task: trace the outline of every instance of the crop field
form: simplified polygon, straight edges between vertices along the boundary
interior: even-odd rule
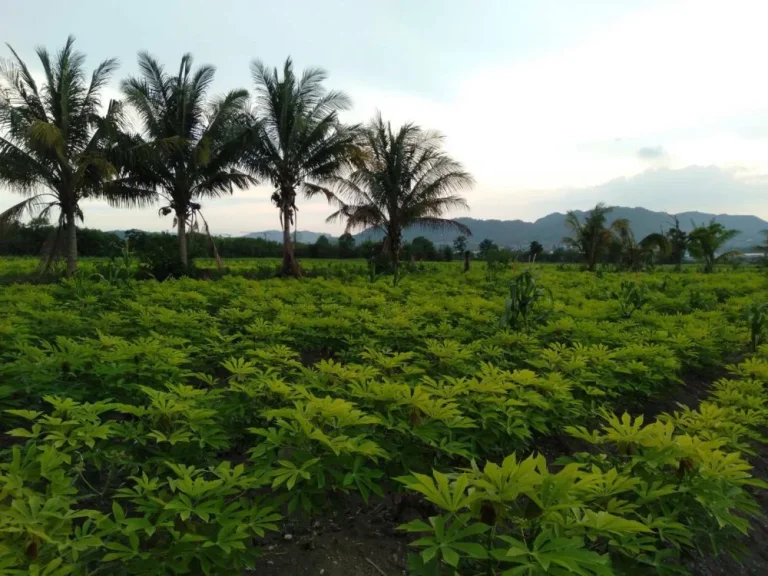
[[[280,261],[226,263],[233,273],[216,279],[138,280],[96,274],[97,267],[57,283],[0,285],[0,574],[70,575],[113,574],[380,574],[449,575],[761,573],[759,556],[765,553],[763,431],[767,420],[768,346],[761,344],[768,277],[756,267],[702,274],[693,270],[595,274],[548,265],[491,271],[477,263],[464,275],[460,263],[430,264],[404,276],[398,285],[369,274],[364,261],[316,261],[303,264],[306,279],[250,279],[236,270],[276,267]],[[0,261],[1,273],[24,274],[24,259]]]
[[[304,272],[309,275],[349,276],[366,275],[367,263],[365,259],[329,260],[305,260],[302,264]],[[273,277],[281,262],[279,258],[227,258],[224,263],[227,274],[250,277]],[[40,263],[40,257],[0,257],[0,284],[16,282],[20,280],[37,280]],[[82,258],[80,261],[81,275],[88,277],[104,272],[104,268],[110,266],[110,258]],[[216,260],[209,258],[200,258],[195,260],[195,265],[198,270],[212,273],[218,269]],[[65,276],[65,262],[57,262],[51,269],[47,279],[52,279]],[[425,263],[420,266],[437,271],[441,268],[435,263]],[[135,273],[138,263],[134,260],[130,264],[131,271]],[[453,267],[460,271],[460,265],[454,262]]]

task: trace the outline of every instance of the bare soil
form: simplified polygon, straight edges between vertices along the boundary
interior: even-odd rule
[[[407,536],[396,531],[397,525],[419,515],[417,511],[407,511],[411,518],[397,519],[398,507],[390,498],[377,505],[365,505],[355,506],[350,503],[317,520],[283,525],[283,533],[266,542],[258,573],[264,576],[388,576],[405,574],[407,559]]]

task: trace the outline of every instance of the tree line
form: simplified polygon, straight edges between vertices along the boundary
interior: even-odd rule
[[[474,184],[471,176],[442,150],[442,136],[409,123],[395,129],[378,115],[366,125],[347,125],[340,120],[339,113],[352,105],[345,93],[325,88],[326,72],[312,68],[297,74],[289,57],[280,71],[254,59],[250,69],[255,90],[234,89],[217,98],[209,95],[216,69],[207,65],[194,68],[192,55],[184,54],[176,72],[168,72],[160,62],[145,51],[138,54],[139,75],[121,81],[122,100],[111,100],[102,110],[101,93],[117,69],[117,59],[104,60],[87,76],[83,55],[75,50],[72,36],[54,56],[42,47],[35,51],[46,76],[40,85],[12,47],[10,64],[0,69],[0,184],[26,197],[0,215],[0,232],[5,232],[27,216],[56,221],[46,242],[46,267],[64,246],[69,274],[76,273],[79,250],[77,224],[84,221],[82,200],[96,198],[120,208],[159,205],[159,215],[172,217],[176,229],[177,257],[183,268],[189,263],[189,230],[213,238],[203,214],[203,203],[261,183],[270,184],[283,233],[281,272],[287,275],[300,275],[291,233],[295,225],[299,198],[323,195],[335,208],[328,221],[344,221],[347,231],[375,228],[384,234],[383,248],[396,272],[404,249],[402,230],[413,225],[471,233],[463,224],[443,217],[447,210],[468,208],[460,192]],[[132,130],[126,118],[129,109],[140,119],[140,129]],[[210,242],[219,259],[217,243]]]
[[[637,239],[628,219],[617,219],[608,226],[607,217],[613,208],[599,202],[582,220],[576,212],[570,210],[566,215],[565,224],[571,235],[563,237],[562,246],[547,252],[539,241],[532,241],[527,250],[511,250],[499,247],[490,239],[481,240],[478,247],[478,256],[484,260],[505,261],[523,258],[529,261],[558,262],[583,262],[589,271],[595,271],[600,263],[615,265],[620,270],[639,271],[657,264],[672,264],[679,270],[687,257],[693,257],[701,263],[704,272],[713,272],[716,264],[726,262],[742,253],[736,250],[723,250],[726,243],[741,233],[737,230],[728,229],[713,219],[707,223],[695,224],[690,232],[682,230],[677,216],[667,230],[649,234],[641,239]],[[768,262],[768,230],[764,230],[765,244],[756,245],[751,249],[764,254],[763,262]],[[453,246],[458,250],[466,249],[466,237],[459,236]]]
[[[723,243],[736,234],[715,222],[698,226],[691,232],[682,231],[678,219],[664,234],[651,234],[638,241],[626,220],[615,221],[611,226],[599,221],[611,209],[600,205],[587,214],[583,223],[574,215],[568,217],[575,235],[563,241],[564,245],[547,251],[540,242],[534,240],[524,249],[510,249],[499,245],[487,238],[480,241],[477,250],[470,253],[470,258],[503,264],[514,262],[582,263],[593,271],[599,263],[615,265],[618,269],[637,271],[656,264],[672,264],[679,268],[688,253],[698,258],[709,272],[716,264],[736,255],[736,251],[719,252]],[[86,228],[78,228],[78,248],[80,256],[109,258],[119,256],[127,241],[129,250],[151,261],[153,255],[173,255],[178,244],[176,235],[132,230],[118,233]],[[223,258],[282,258],[283,245],[275,241],[257,237],[228,237],[193,234],[187,238],[189,259],[215,257],[216,253]],[[314,242],[294,242],[295,258],[364,259],[379,259],[384,251],[384,241],[367,240],[360,242],[351,234],[345,233],[335,240],[323,235]],[[56,229],[39,218],[26,224],[17,223],[9,227],[0,238],[0,254],[15,256],[36,256]],[[406,261],[448,261],[464,259],[468,249],[468,238],[460,234],[451,245],[437,245],[422,235],[402,244],[401,254]],[[768,261],[768,243],[753,247],[765,255],[764,261]],[[768,229],[764,233],[768,242]]]
[[[563,243],[580,254],[589,271],[594,271],[600,262],[609,261],[626,270],[638,271],[656,263],[674,264],[678,270],[688,255],[698,260],[702,265],[704,272],[713,272],[716,264],[726,262],[741,253],[735,250],[723,250],[726,243],[740,234],[738,230],[727,228],[713,219],[709,222],[695,225],[689,233],[681,229],[679,220],[675,216],[674,223],[666,232],[652,233],[639,240],[634,236],[629,220],[619,219],[607,226],[607,216],[613,208],[599,202],[581,221],[575,212],[567,212],[565,223],[572,235],[563,238]],[[753,250],[764,252],[768,260],[768,246],[758,245]],[[768,242],[768,229],[764,233]]]
[[[194,68],[192,56],[186,53],[173,74],[146,51],[138,54],[139,75],[125,78],[120,84],[123,99],[102,104],[100,95],[119,66],[115,59],[107,59],[86,75],[83,55],[75,50],[72,36],[54,56],[43,47],[35,50],[45,75],[40,85],[12,47],[12,60],[0,69],[0,184],[26,197],[0,215],[0,241],[8,253],[26,253],[29,241],[43,248],[45,269],[63,250],[70,275],[76,271],[78,255],[100,255],[106,250],[97,231],[77,230],[85,215],[80,204],[86,199],[102,199],[119,208],[159,205],[159,215],[173,217],[177,257],[182,269],[188,266],[191,250],[201,250],[189,237],[189,232],[203,234],[214,257],[275,254],[275,245],[213,236],[203,215],[203,203],[261,183],[270,185],[283,234],[280,250],[282,274],[300,276],[297,256],[343,253],[342,246],[294,244],[292,237],[300,198],[321,195],[335,208],[326,221],[344,223],[346,233],[373,228],[383,234],[382,244],[369,246],[387,258],[396,275],[402,259],[447,259],[466,251],[456,247],[435,248],[425,237],[404,243],[403,231],[410,226],[453,230],[465,237],[472,232],[460,222],[442,217],[450,210],[469,207],[460,192],[473,186],[472,176],[442,150],[443,136],[410,123],[395,129],[378,115],[365,125],[346,125],[338,115],[352,105],[345,93],[325,88],[326,74],[321,68],[296,72],[290,57],[279,71],[254,59],[251,66],[253,93],[237,88],[215,98],[209,95],[216,69],[209,65]],[[572,261],[576,254],[592,272],[600,261],[610,261],[633,271],[659,260],[680,265],[687,253],[699,259],[707,271],[734,254],[720,250],[738,232],[713,221],[686,233],[678,226],[637,240],[625,219],[605,225],[610,208],[600,203],[582,221],[571,211],[565,221],[572,234],[563,239],[564,248],[548,254],[534,241],[527,252],[499,249],[489,240],[480,243],[480,257]],[[140,121],[136,131],[128,123],[129,109]],[[19,222],[30,216],[39,224],[25,228]],[[356,247],[354,255],[367,257],[362,247]],[[54,218],[53,226],[38,225]]]
[[[172,255],[178,247],[177,235],[164,232],[149,232],[138,230],[128,230],[117,233],[82,227],[78,228],[78,254],[83,257],[111,258],[119,256],[125,247],[140,257],[155,254]],[[241,237],[209,236],[205,234],[192,234],[187,237],[188,259],[220,257],[225,258],[281,258],[283,254],[283,243],[257,237]],[[322,235],[314,242],[293,242],[296,258],[369,259],[381,256],[384,251],[384,242],[368,240],[358,242],[352,234],[346,233],[335,239]],[[36,218],[28,223],[18,223],[8,227],[5,234],[0,236],[0,254],[11,256],[38,256],[41,248],[56,231],[54,227]],[[424,237],[418,237],[409,242],[403,242],[401,249],[402,258],[406,261],[448,261],[463,258],[463,252],[456,252],[451,246],[437,246],[430,240]]]

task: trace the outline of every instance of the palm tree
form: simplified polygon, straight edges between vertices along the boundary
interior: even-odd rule
[[[571,248],[581,253],[586,262],[589,271],[594,271],[600,257],[608,248],[613,238],[612,230],[606,226],[607,215],[614,209],[600,202],[587,214],[583,224],[579,219],[578,215],[573,211],[569,211],[566,215],[565,220],[566,227],[572,231],[573,236],[563,238],[562,242]]]
[[[141,140],[134,150],[143,148],[152,152],[129,157],[130,170],[127,176],[118,180],[118,185],[149,189],[155,198],[164,202],[159,211],[162,216],[173,214],[178,237],[179,258],[183,266],[188,266],[187,243],[187,229],[195,231],[202,226],[210,239],[208,226],[201,212],[201,200],[231,194],[235,188],[242,189],[257,182],[240,166],[245,152],[254,137],[248,122],[248,93],[244,89],[233,90],[220,97],[206,100],[216,69],[206,65],[193,70],[193,57],[188,53],[182,57],[177,75],[169,75],[154,57],[142,51],[138,57],[140,76],[128,78],[121,83],[126,100],[141,118]]]
[[[677,271],[680,271],[685,254],[687,252],[690,241],[689,235],[684,231],[680,227],[679,219],[674,215],[674,226],[667,231],[666,235],[669,241],[670,255]]]
[[[702,260],[704,267],[704,272],[709,273],[713,271],[716,263],[724,261],[735,255],[739,255],[739,251],[733,250],[717,254],[724,244],[738,235],[740,231],[732,229],[727,229],[721,224],[712,219],[708,225],[704,225],[696,226],[689,234],[689,250],[693,256]]]
[[[543,253],[544,249],[543,245],[539,242],[535,240],[530,242],[528,251],[529,261],[535,261],[540,254]]]
[[[326,190],[322,187],[343,170],[355,149],[356,126],[348,127],[339,122],[338,111],[350,108],[350,100],[343,92],[327,91],[323,85],[327,74],[321,69],[307,69],[299,78],[294,71],[292,62],[289,57],[284,64],[281,78],[277,69],[268,69],[259,61],[252,62],[252,73],[256,88],[258,103],[255,120],[259,136],[257,143],[249,150],[248,161],[252,172],[271,182],[273,187],[272,200],[278,208],[283,237],[283,254],[282,271],[284,275],[300,276],[300,271],[295,255],[290,233],[296,221],[298,191],[310,196]]]
[[[467,236],[471,235],[469,228],[455,220],[442,218],[443,214],[453,208],[468,209],[465,199],[457,194],[459,190],[472,186],[473,180],[460,164],[449,157],[442,149],[443,138],[437,133],[426,131],[411,123],[403,125],[396,133],[379,115],[362,131],[360,145],[362,153],[353,158],[353,169],[346,177],[335,179],[332,193],[328,195],[339,204],[339,208],[326,221],[346,220],[346,230],[376,228],[384,234],[386,249],[390,255],[397,283],[404,228],[414,225],[438,230],[453,229]]]
[[[80,204],[83,199],[101,197],[116,205],[140,204],[146,199],[141,196],[122,195],[108,196],[104,183],[116,175],[117,169],[109,160],[114,143],[123,123],[123,113],[119,102],[111,100],[102,116],[100,94],[117,66],[117,59],[108,59],[98,65],[88,81],[84,68],[84,55],[74,50],[74,37],[70,36],[61,50],[53,58],[45,48],[35,49],[44,73],[43,83],[39,86],[26,64],[9,45],[13,59],[0,67],[2,82],[0,88],[0,182],[27,198],[0,214],[0,229],[16,222],[27,215],[47,220],[52,211],[58,210],[58,225],[44,264],[45,270],[55,256],[62,230],[66,232],[66,253],[68,274],[75,274],[77,267],[77,241],[76,220],[84,221]]]
[[[620,248],[620,264],[627,269],[634,271],[640,270],[643,266],[651,261],[654,253],[657,250],[665,254],[669,252],[669,241],[662,233],[653,233],[649,234],[639,241],[636,241],[629,220],[625,219],[618,219],[611,226]]]

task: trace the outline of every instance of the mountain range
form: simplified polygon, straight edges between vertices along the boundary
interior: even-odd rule
[[[548,248],[561,245],[563,236],[568,234],[565,224],[565,213],[554,212],[531,223],[521,220],[484,220],[464,217],[456,219],[470,228],[472,235],[468,240],[469,247],[474,248],[484,239],[490,239],[498,245],[511,248],[527,246],[534,239]],[[768,229],[768,222],[755,216],[741,215],[713,214],[693,211],[676,214],[682,230],[690,231],[695,225],[705,224],[714,219],[727,228],[741,230],[740,234],[728,244],[726,248],[747,249],[764,241],[761,231]],[[674,215],[664,212],[657,212],[638,207],[615,207],[608,217],[608,224],[619,218],[628,219],[638,240],[650,233],[667,230],[674,225]],[[411,227],[404,232],[405,241],[409,241],[418,236],[425,236],[436,244],[451,244],[458,234],[454,232],[436,231],[419,227]],[[314,243],[321,235],[335,241],[333,235],[300,230],[297,234],[297,242]],[[260,237],[281,242],[283,233],[277,229],[251,233],[247,237]],[[370,229],[354,236],[358,242],[381,239],[382,235],[379,231]],[[582,220],[586,214],[581,211],[575,211]]]
[[[296,241],[303,243],[315,243],[319,237],[324,236],[331,240],[337,240],[337,238],[330,234],[307,231],[296,231]],[[265,230],[267,231],[254,232],[244,235],[248,238],[261,238],[270,241],[283,243],[283,232],[280,230]]]

